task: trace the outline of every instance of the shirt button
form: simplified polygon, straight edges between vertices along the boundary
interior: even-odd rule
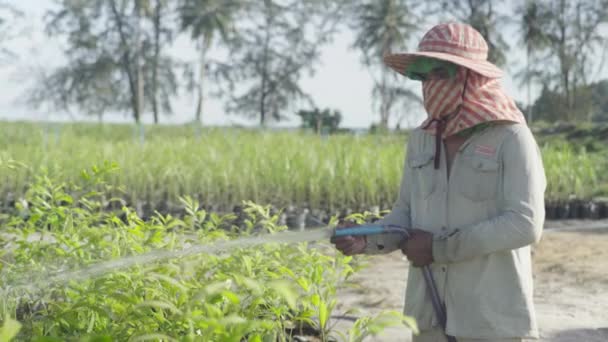
[[[448,269],[444,266],[441,268],[443,272],[446,272],[447,270]]]

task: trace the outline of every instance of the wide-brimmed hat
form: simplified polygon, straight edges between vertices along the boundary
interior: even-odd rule
[[[443,23],[435,26],[428,31],[419,43],[417,52],[407,53],[389,54],[384,56],[384,63],[404,76],[408,67],[417,57],[429,57],[451,62],[464,67],[489,78],[500,78],[503,74],[502,70],[495,65],[487,61],[488,53],[488,45],[483,37],[479,32],[469,25],[460,23]]]

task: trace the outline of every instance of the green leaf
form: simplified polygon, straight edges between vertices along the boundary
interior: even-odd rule
[[[223,325],[228,326],[233,325],[244,324],[248,322],[246,319],[237,315],[231,315],[221,319],[220,322]]]
[[[262,338],[261,335],[257,334],[255,335],[254,335],[249,338],[249,342],[262,342]]]
[[[181,315],[182,311],[177,308],[174,304],[164,301],[155,300],[151,300],[149,301],[145,301],[138,304],[134,307],[137,308],[147,307],[154,308],[168,310]]]
[[[218,282],[212,283],[208,285],[204,288],[204,292],[209,296],[220,293],[224,290],[228,288],[229,284],[225,281],[220,281],[222,282]]]
[[[411,329],[416,335],[419,331],[417,325],[414,319],[394,310],[386,310],[388,311],[383,311],[373,317],[360,317],[355,323],[353,327],[354,328],[352,332],[355,333],[355,330],[366,330],[370,334],[375,336],[387,328],[402,325],[404,325]]]
[[[61,194],[63,195],[58,196],[57,200],[59,201],[63,201],[70,205],[73,204],[73,199],[70,195],[66,194]]]
[[[3,325],[0,329],[0,341],[10,341],[17,335],[21,328],[21,324],[17,321],[12,319],[7,315],[4,320],[4,324]]]
[[[222,291],[221,294],[232,303],[235,304],[239,304],[240,302],[238,295],[233,292],[226,290],[224,291]]]
[[[311,302],[315,307],[319,307],[321,300],[320,296],[316,293],[311,296]]]
[[[152,273],[147,276],[150,278],[165,282],[169,285],[171,285],[176,289],[183,293],[187,293],[188,289],[177,280],[173,278],[163,274],[156,273]]]
[[[284,266],[280,266],[279,269],[280,271],[289,275],[290,277],[295,278],[296,278],[296,276],[293,271],[289,268]]]
[[[328,318],[328,309],[327,305],[325,301],[321,300],[320,302],[319,309],[319,320],[321,328],[324,330],[326,326]]]
[[[303,277],[301,277],[297,279],[297,282],[302,288],[305,292],[309,292],[310,290],[310,284],[307,278]]]
[[[414,317],[408,316],[403,315],[402,319],[403,323],[407,326],[416,334],[420,333],[419,332],[419,329],[416,321]]]
[[[242,277],[241,279],[242,283],[247,289],[251,290],[254,295],[261,295],[263,292],[263,288],[261,284],[257,281],[253,279],[246,277]]]
[[[246,275],[251,275],[252,273],[252,265],[251,258],[248,256],[244,255],[243,257],[242,255],[242,261],[246,271],[247,271]]]
[[[274,290],[286,301],[290,309],[294,310],[296,306],[296,303],[298,296],[289,282],[285,281],[274,281],[269,284],[269,288]]]

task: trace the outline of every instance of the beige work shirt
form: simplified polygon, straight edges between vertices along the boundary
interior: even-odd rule
[[[391,212],[378,223],[393,224],[425,230],[434,234],[433,251],[434,263],[430,266],[447,311],[447,333],[456,337],[485,339],[498,338],[538,338],[538,331],[533,302],[533,284],[530,246],[540,240],[545,215],[544,208],[545,175],[539,149],[529,128],[523,124],[496,124],[474,134],[460,148],[454,158],[449,179],[447,175],[445,146],[443,146],[439,171],[434,169],[435,137],[420,129],[415,130],[409,139],[400,192]],[[415,318],[422,331],[438,326],[420,268],[409,267],[404,313]],[[367,254],[389,253],[396,250],[399,240],[393,235],[368,237]]]

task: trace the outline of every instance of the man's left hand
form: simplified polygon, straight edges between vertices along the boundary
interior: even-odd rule
[[[417,229],[409,230],[410,236],[401,246],[402,252],[406,255],[408,260],[412,263],[414,267],[422,267],[431,264],[433,261],[432,248],[433,236],[431,233]]]

